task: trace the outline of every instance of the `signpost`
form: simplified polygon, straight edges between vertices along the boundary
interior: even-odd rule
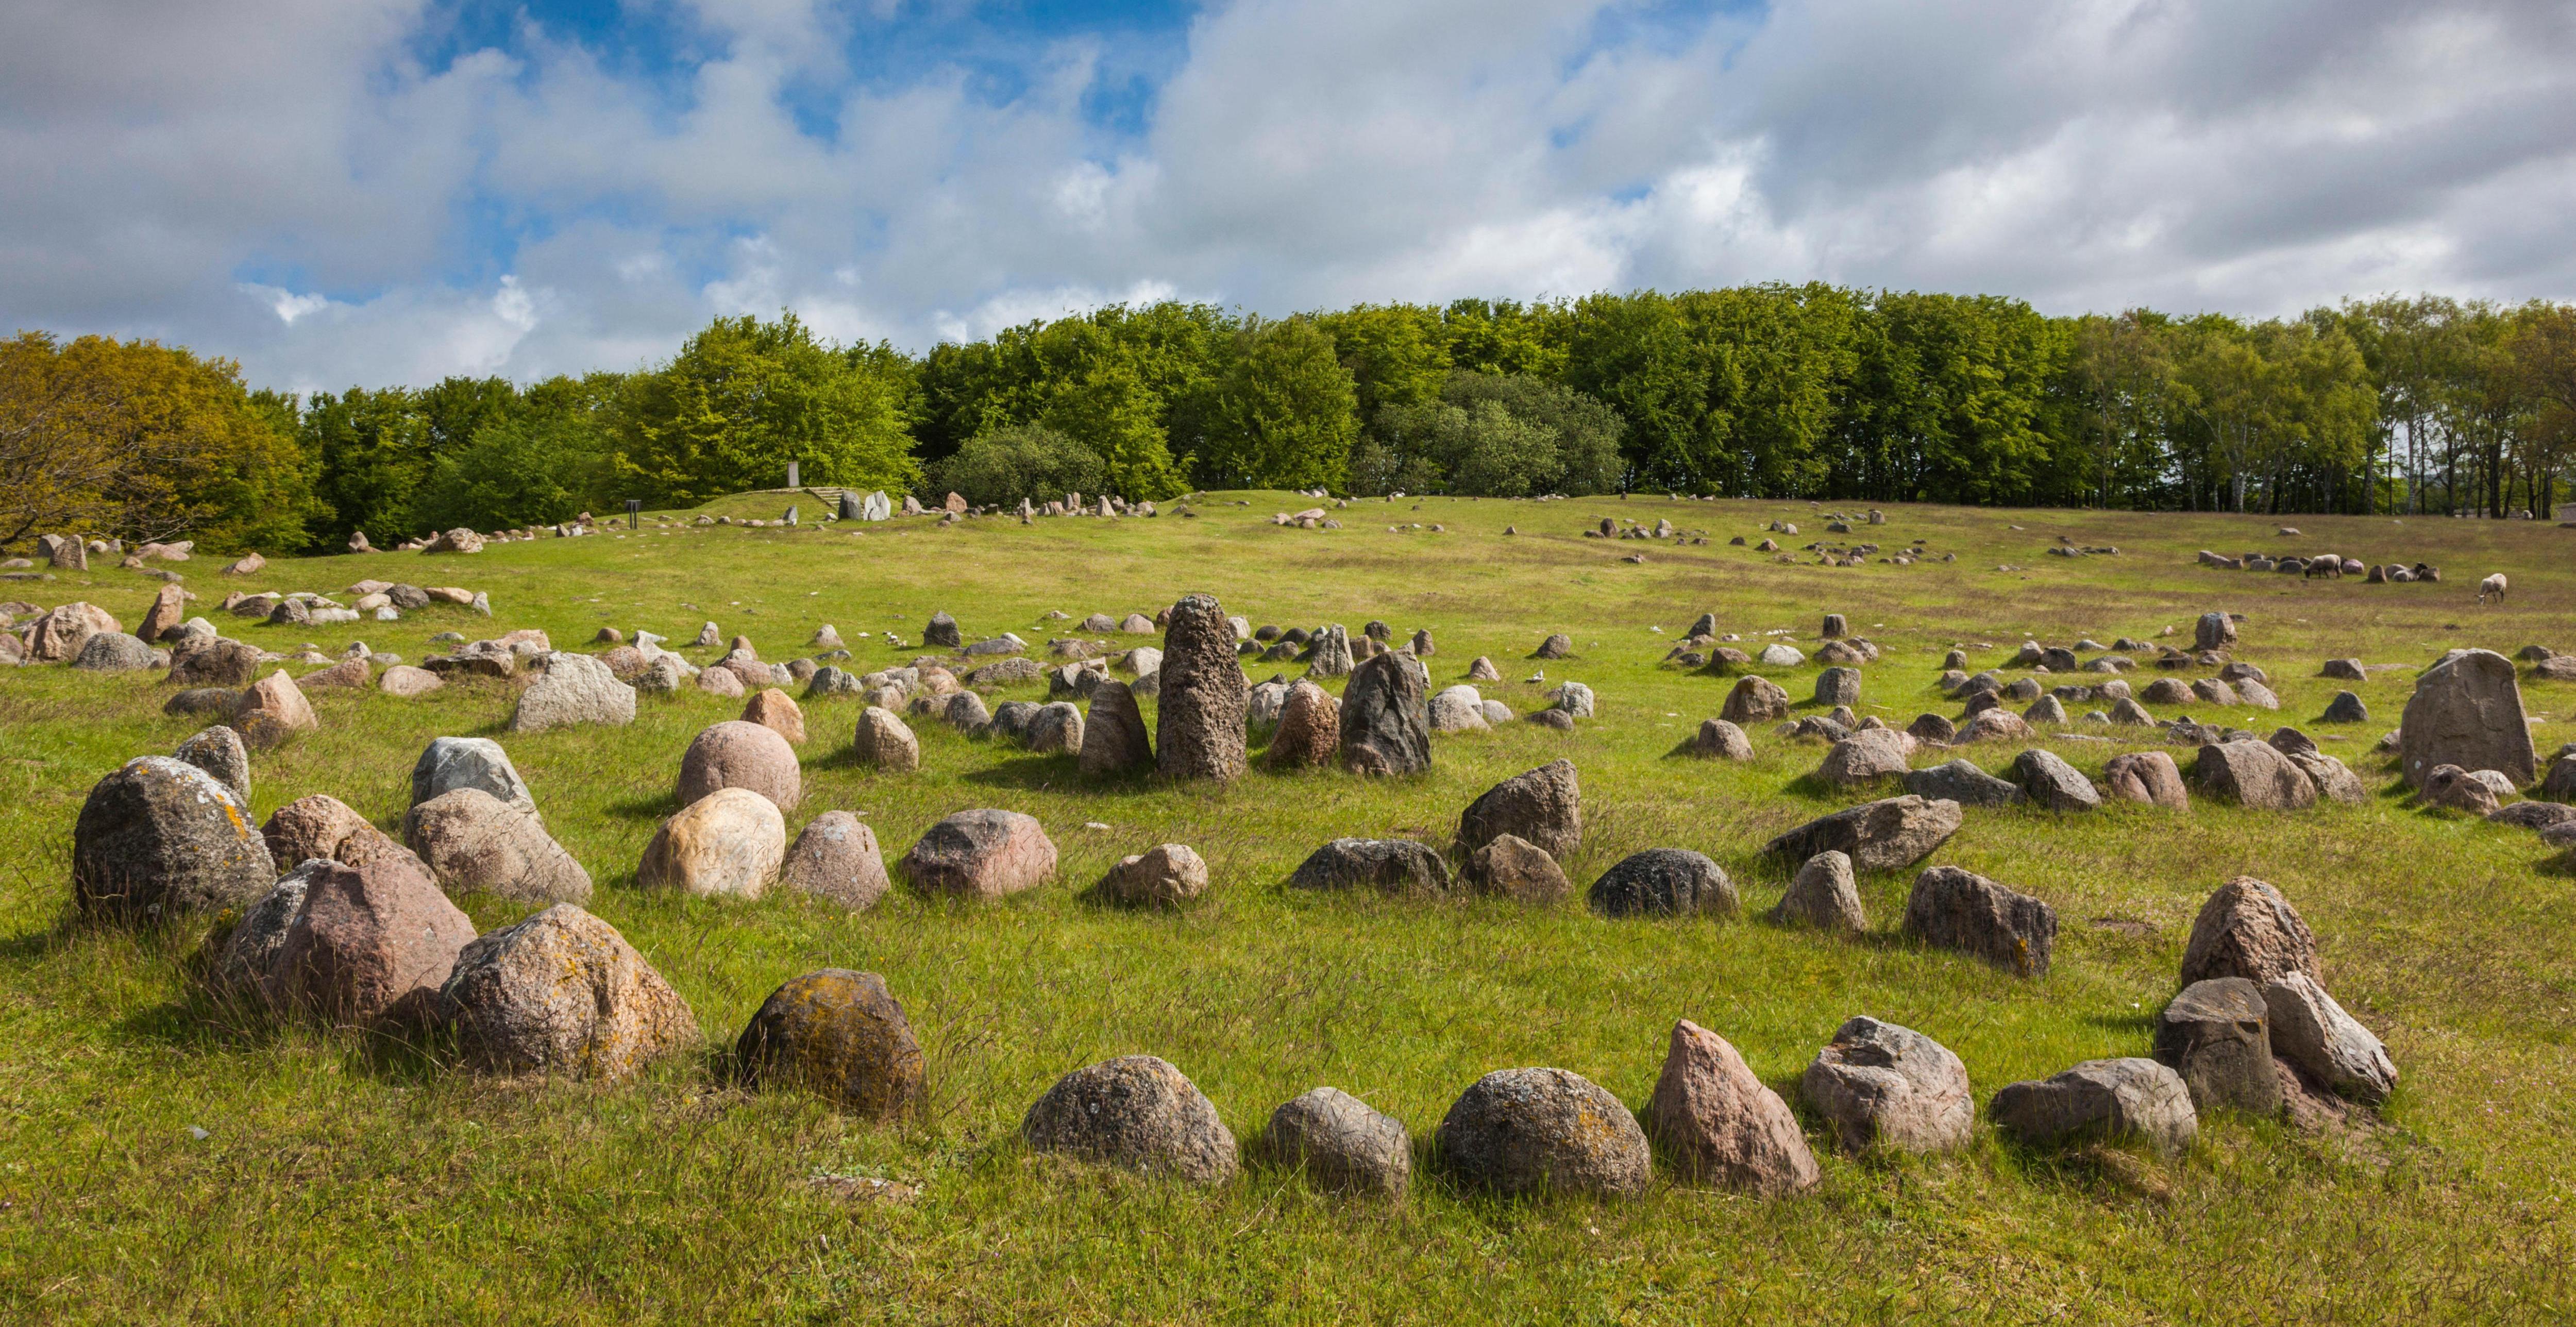
[[[625,499],[626,510],[629,517],[630,530],[637,529],[640,510],[643,504],[641,499]]]

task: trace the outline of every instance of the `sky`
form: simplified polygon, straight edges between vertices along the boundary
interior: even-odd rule
[[[0,325],[158,339],[238,360],[251,383],[305,391],[634,368],[663,359],[712,317],[794,311],[833,340],[888,340],[911,351],[1105,303],[1179,297],[1273,315],[1363,302],[1534,299],[1783,280],[2015,296],[2053,314],[2138,307],[2273,316],[2351,296],[2423,291],[2509,301],[2576,298],[2576,5],[2563,0],[1812,0],[1722,4],[1493,0],[1023,0],[9,0],[0,7]]]

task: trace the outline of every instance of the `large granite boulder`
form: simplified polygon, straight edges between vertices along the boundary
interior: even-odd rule
[[[1128,1055],[1085,1067],[1063,1077],[1030,1108],[1022,1123],[1022,1135],[1031,1150],[1064,1154],[1087,1161],[1201,1185],[1221,1185],[1238,1173],[1237,1143],[1207,1098],[1172,1064],[1150,1055]]]
[[[510,723],[511,731],[526,733],[573,726],[600,725],[617,726],[632,723],[635,713],[636,689],[618,679],[605,663],[586,655],[553,651],[542,656],[543,676],[521,692]]]
[[[330,861],[307,869],[305,898],[284,936],[273,971],[273,1000],[279,1007],[312,1014],[334,1025],[361,1026],[374,1022],[415,990],[434,991],[448,979],[463,948],[476,936],[471,920],[450,902],[410,853],[378,856],[361,867]]]
[[[874,1120],[897,1116],[917,1109],[925,1096],[924,1056],[902,1008],[880,975],[832,967],[791,979],[769,994],[736,1042],[735,1060],[745,1084],[756,1087],[793,1087],[815,1092],[844,1113]]]
[[[670,986],[615,928],[572,903],[559,903],[517,924],[486,934],[465,947],[437,1002],[453,1025],[466,1063],[490,1072],[551,1074],[600,1081],[624,1080],[658,1057],[697,1046],[702,1036],[693,1013]]]
[[[1732,1046],[1717,1034],[1688,1020],[1679,1020],[1671,1031],[1666,1059],[1647,1112],[1654,1136],[1681,1175],[1727,1189],[1769,1196],[1794,1193],[1813,1186],[1821,1173],[1787,1104],[1755,1076]]]
[[[1720,718],[1739,726],[1785,719],[1790,711],[1790,698],[1783,688],[1763,677],[1747,676],[1738,680],[1723,703]]]
[[[1568,1193],[1622,1198],[1640,1195],[1651,1181],[1651,1148],[1631,1112],[1611,1094],[1578,1074],[1555,1068],[1518,1068],[1487,1073],[1452,1104],[1435,1136],[1440,1163],[1463,1183],[1507,1197]]]
[[[2400,770],[2409,787],[2419,786],[2434,768],[2448,763],[2472,771],[2493,769],[2506,775],[2516,787],[2528,786],[2536,775],[2536,757],[2513,663],[2501,654],[2485,650],[2454,650],[2420,676],[2400,721]]]
[[[795,809],[802,799],[801,770],[794,750],[786,737],[768,725],[745,719],[716,723],[698,733],[684,753],[677,782],[676,801],[683,809],[726,788],[742,789],[767,799],[781,812]]]
[[[688,803],[662,823],[641,857],[636,883],[645,889],[669,888],[693,897],[728,896],[754,900],[762,895],[781,869],[786,849],[784,820],[776,803],[752,789],[726,786]]]
[[[2179,975],[2185,987],[2214,979],[2237,978],[2264,985],[2294,972],[2315,980],[2320,977],[2315,937],[2292,905],[2272,885],[2247,875],[2233,878],[2207,898],[2195,917]]]
[[[2273,1052],[2339,1095],[2377,1106],[2393,1092],[2399,1074],[2381,1041],[2347,1013],[2314,977],[2302,972],[2288,972],[2265,983],[2263,993]]]
[[[1956,801],[1928,799],[1911,794],[1866,803],[1824,816],[1773,838],[1764,851],[1802,863],[1823,851],[1843,851],[1851,860],[1856,870],[1864,872],[1902,868],[1930,855],[1965,823],[1962,809]]]
[[[2170,1158],[2184,1152],[2197,1135],[2197,1118],[2188,1089],[2179,1074],[2152,1059],[2130,1058],[2086,1061],[2045,1080],[2016,1082],[2000,1090],[1990,1104],[1990,1113],[2001,1130],[2034,1147],[2057,1147],[2097,1140],[2140,1140]]]
[[[2265,742],[2250,739],[2203,745],[2199,750],[2193,773],[2195,781],[2210,795],[2256,809],[2279,810],[2302,809],[2314,805],[2318,795],[2314,781],[2275,748]]]
[[[1571,884],[1554,857],[1541,848],[1509,833],[1497,835],[1468,854],[1462,875],[1479,892],[1503,896],[1526,904],[1554,904],[1571,892]]]
[[[188,687],[245,687],[255,679],[262,657],[261,650],[244,642],[211,635],[197,635],[182,639],[172,646],[172,663],[167,679],[171,684]]]
[[[2028,978],[2047,974],[2058,923],[2053,908],[2040,899],[2019,893],[1990,879],[1954,866],[1930,867],[1916,878],[1909,897],[1903,930],[1932,946],[1965,953]]]
[[[1588,894],[1589,906],[1606,917],[1648,916],[1735,915],[1741,908],[1736,888],[1721,867],[1702,854],[1685,849],[1657,848],[1634,853],[1616,864],[1595,881]]]
[[[1118,775],[1155,767],[1156,759],[1152,739],[1129,684],[1102,675],[1093,682],[1077,766],[1086,775],[1097,777]]]
[[[184,913],[213,911],[250,903],[268,890],[278,877],[264,840],[234,790],[196,766],[165,756],[136,757],[95,785],[86,798],[73,829],[72,870],[75,905],[82,916],[128,923],[158,922]]]
[[[1423,664],[1408,653],[1390,652],[1372,657],[1353,670],[1339,704],[1340,758],[1345,767],[1362,774],[1402,775],[1428,770],[1432,759],[1427,702],[1428,674]]]
[[[1463,811],[1454,851],[1463,858],[1502,834],[1515,835],[1560,860],[1580,846],[1582,835],[1581,795],[1576,767],[1569,760],[1559,759],[1507,779],[1482,794]]]
[[[1266,1151],[1276,1164],[1302,1172],[1315,1186],[1334,1192],[1401,1198],[1408,1188],[1411,1172],[1410,1139],[1402,1123],[1335,1087],[1317,1087],[1278,1107],[1272,1114],[1265,1137]]]
[[[1907,792],[1929,800],[1947,800],[1963,806],[1999,806],[2020,803],[2026,795],[2018,784],[1988,773],[1973,762],[1963,758],[1955,758],[1938,765],[1905,774],[1904,785]]]
[[[2188,791],[2178,766],[2170,754],[2162,751],[2125,752],[2113,757],[2104,767],[2104,785],[2111,799],[2151,805],[2170,810],[2189,810]]]
[[[586,870],[547,833],[536,817],[503,802],[477,787],[462,787],[413,806],[405,818],[404,842],[430,869],[443,890],[454,896],[479,890],[522,904],[588,901],[594,886]]]
[[[870,827],[848,811],[833,810],[816,817],[805,826],[787,852],[778,876],[782,885],[856,912],[871,907],[888,891],[889,883],[876,837]]]
[[[234,729],[221,724],[208,727],[182,741],[172,754],[174,758],[208,772],[233,791],[241,804],[248,807],[251,800],[251,778],[247,748]],[[300,857],[283,859],[291,862],[304,860]]]
[[[1450,884],[1447,865],[1437,852],[1425,845],[1408,840],[1375,840],[1344,838],[1330,841],[1314,851],[1289,877],[1289,887],[1300,889],[1340,889],[1366,887],[1391,892],[1444,892]]]
[[[531,794],[503,747],[489,738],[439,737],[430,742],[417,760],[411,778],[411,802],[414,806],[461,788],[475,788],[532,817],[538,813]]]
[[[2052,811],[2063,812],[2096,809],[2100,804],[2100,798],[2091,781],[2061,758],[2044,749],[2033,748],[2022,751],[2010,768],[2010,776],[2032,803]]]
[[[905,873],[916,887],[931,892],[995,900],[1037,885],[1054,875],[1058,852],[1035,817],[999,809],[973,809],[952,814],[932,826],[903,858]]]
[[[1817,854],[1802,865],[1772,916],[1773,920],[1784,925],[1795,925],[1848,934],[1865,933],[1867,925],[1849,856],[1835,850]]]
[[[1801,1076],[1801,1096],[1827,1123],[1839,1147],[1855,1155],[1877,1150],[1930,1152],[1966,1147],[1973,1133],[1974,1111],[1968,1075],[1958,1057],[1933,1039],[1911,1029],[1863,1016],[1847,1020]]]
[[[2177,1072],[2184,1081],[2199,1114],[2230,1108],[2259,1117],[2279,1116],[2285,1100],[2275,1066],[2264,986],[2241,978],[2228,977],[2200,981],[2187,986],[2160,1014],[2154,1045],[2155,1058]]]

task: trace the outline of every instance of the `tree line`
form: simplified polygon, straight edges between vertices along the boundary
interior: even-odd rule
[[[1668,294],[1649,290],[1543,303],[1376,304],[1276,319],[1179,302],[1099,308],[909,355],[887,344],[833,345],[794,316],[717,318],[659,365],[521,384],[497,377],[296,396],[246,386],[234,364],[153,343],[21,333],[0,350],[0,545],[62,528],[288,552],[338,547],[356,530],[381,543],[438,529],[550,523],[635,498],[659,508],[782,483],[791,460],[807,482],[1008,504],[1076,490],[1161,500],[1194,488],[1256,487],[1520,496],[1621,491],[2176,510],[2550,515],[2576,474],[2576,306],[2385,297],[2264,321],[2151,312],[2050,318],[2015,299],[1777,284]]]

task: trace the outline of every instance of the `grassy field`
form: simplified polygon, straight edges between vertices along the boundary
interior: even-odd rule
[[[33,667],[0,674],[0,1312],[17,1321],[1776,1322],[2566,1322],[2576,1311],[2571,1225],[2576,889],[2529,833],[2378,799],[2299,813],[1978,810],[1939,856],[2051,901],[2063,924],[2054,972],[2027,982],[1896,937],[1910,872],[1863,879],[1873,934],[1839,942],[1758,921],[1786,884],[1759,844],[1842,801],[1806,790],[1823,746],[1754,733],[1758,759],[1733,766],[1672,756],[1730,685],[1657,662],[1702,610],[1747,637],[1841,612],[1887,651],[1867,672],[1864,713],[1957,712],[1932,686],[1944,650],[2000,666],[2022,639],[2149,637],[2216,607],[2246,614],[2240,656],[2268,669],[2284,711],[2228,713],[2242,727],[2311,722],[2341,684],[2315,676],[2328,656],[2406,665],[2358,686],[2375,719],[2326,746],[2386,791],[2393,762],[2373,752],[2423,666],[2452,645],[2576,647],[2576,531],[2525,523],[2303,517],[2295,540],[2264,518],[1895,507],[1860,536],[1958,556],[1908,567],[1784,565],[1724,541],[1782,517],[1820,538],[1824,519],[1806,502],[1356,502],[1337,532],[1272,527],[1298,497],[1212,494],[1196,520],[895,522],[861,532],[722,529],[501,545],[475,557],[278,560],[241,588],[331,592],[368,575],[488,590],[492,621],[447,608],[353,629],[218,625],[272,649],[356,640],[418,660],[432,632],[541,627],[574,649],[605,624],[687,638],[709,617],[784,660],[828,621],[869,668],[902,661],[930,613],[1042,640],[1045,612],[1148,611],[1200,590],[1257,623],[1430,626],[1436,686],[1491,654],[1516,711],[1542,705],[1526,656],[1549,631],[1571,633],[1578,655],[1544,668],[1596,688],[1600,716],[1568,735],[1522,725],[1438,741],[1435,771],[1400,783],[1258,771],[1228,788],[1084,783],[1070,758],[1038,758],[920,723],[921,772],[883,778],[846,760],[855,701],[809,702],[805,807],[862,812],[894,858],[941,815],[991,805],[1039,816],[1063,853],[1059,882],[992,906],[949,906],[899,890],[860,916],[777,895],[749,905],[646,897],[633,881],[691,735],[742,702],[645,698],[633,727],[508,736],[505,684],[454,685],[423,700],[315,693],[322,732],[254,760],[256,814],[326,791],[397,832],[414,754],[441,733],[502,736],[555,833],[600,883],[594,906],[670,978],[720,1048],[778,982],[824,965],[884,973],[926,1046],[931,1108],[913,1125],[863,1126],[798,1096],[731,1089],[710,1054],[617,1086],[498,1082],[385,1059],[353,1039],[210,1018],[180,975],[198,932],[133,936],[69,923],[70,827],[89,786],[132,754],[165,753],[197,725],[162,713],[159,679]],[[1426,1167],[1400,1206],[1339,1200],[1259,1166],[1203,1192],[1033,1157],[1017,1141],[1020,1115],[1063,1072],[1123,1052],[1157,1053],[1188,1072],[1247,1144],[1277,1104],[1320,1083],[1355,1092],[1427,1138],[1458,1091],[1498,1067],[1559,1065],[1643,1107],[1678,1016],[1715,1028],[1783,1095],[1839,1022],[1864,1012],[1926,1031],[1963,1057],[1979,1095],[2096,1056],[2145,1054],[2199,901],[2240,872],[2278,884],[2318,931],[2328,985],[2386,1040],[2404,1076],[2383,1131],[2335,1137],[2212,1118],[2187,1159],[2031,1153],[1993,1137],[1940,1160],[1860,1165],[1817,1147],[1825,1179],[1809,1196],[1765,1202],[1659,1181],[1641,1201],[1508,1204],[1454,1191]],[[1478,791],[1560,755],[1579,765],[1588,829],[1567,870],[1579,887],[1631,850],[1682,845],[1714,856],[1743,888],[1745,920],[1638,923],[1492,902],[1291,895],[1281,882],[1313,846],[1336,835],[1445,837]],[[1195,845],[1216,881],[1201,905],[1173,916],[1110,912],[1077,897],[1117,857],[1166,840]],[[2442,584],[2378,586],[2196,568],[2200,548],[2319,551],[2443,566]],[[83,597],[134,624],[154,583],[112,568],[0,591],[50,604]],[[2543,753],[2576,736],[2576,686],[2525,681]],[[1604,514],[1706,532],[1706,547],[1579,539]],[[811,1179],[868,1174],[919,1185],[911,1203],[847,1202]],[[2094,775],[2129,738],[2052,747]],[[204,559],[183,568],[208,610],[233,584]],[[2476,579],[2511,574],[2511,601],[2480,608]],[[486,930],[524,911],[483,898],[465,905]],[[708,510],[775,516],[780,499],[750,494]],[[2062,534],[2118,557],[2044,557]],[[1777,674],[1803,701],[1814,667]]]

